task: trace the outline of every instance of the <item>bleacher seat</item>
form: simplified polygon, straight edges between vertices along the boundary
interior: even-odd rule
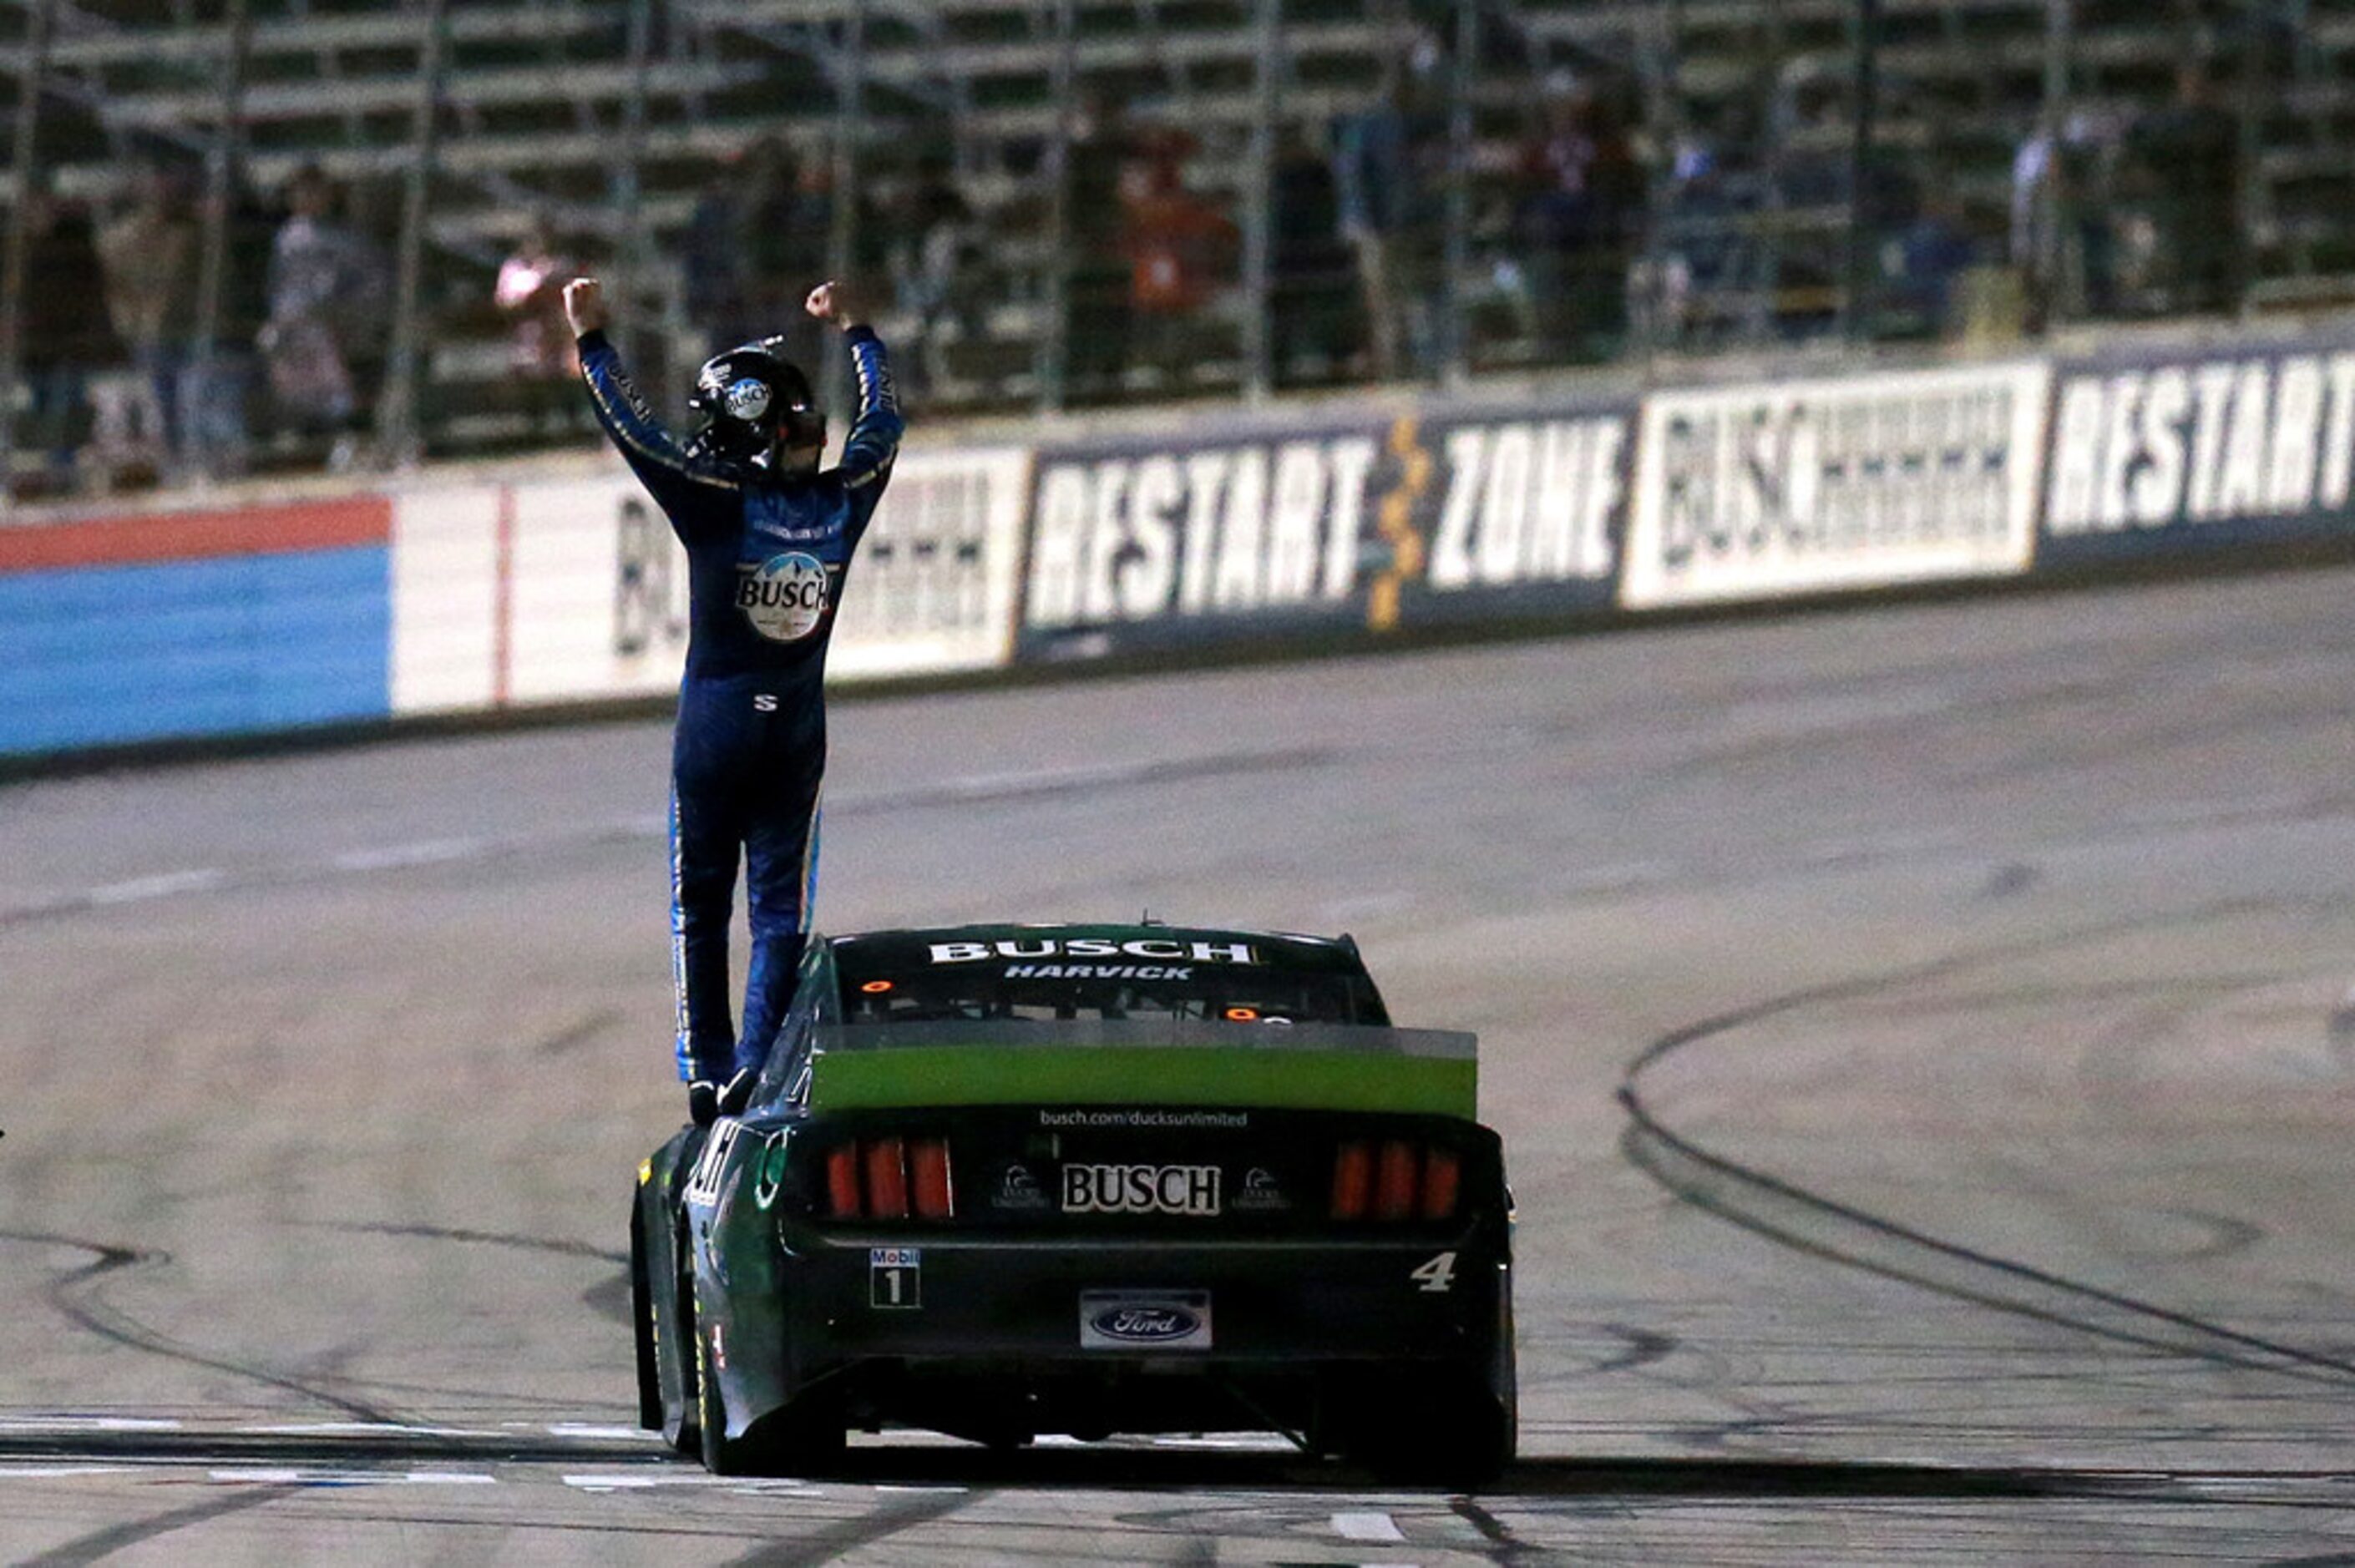
[[[762,136],[783,135],[814,156],[829,149],[855,57],[867,122],[852,155],[887,176],[921,146],[949,152],[989,238],[982,327],[957,342],[965,385],[996,398],[1029,377],[1046,314],[1039,159],[1061,114],[1053,94],[1063,79],[1188,130],[1200,143],[1190,181],[1219,198],[1241,199],[1257,102],[1257,0],[657,0],[646,69],[632,69],[626,0],[457,0],[451,5],[423,296],[436,317],[435,440],[494,440],[502,426],[470,408],[470,387],[496,381],[496,320],[479,309],[500,250],[538,213],[609,251],[624,251],[631,228],[611,207],[632,103],[636,102],[638,191],[656,267],[627,281],[635,298],[666,302],[666,331],[681,333],[677,270],[666,262],[711,172]],[[1484,47],[1473,61],[1472,298],[1509,271],[1508,178],[1540,81],[1564,68],[1623,83],[1645,121],[1641,144],[1656,190],[1677,135],[1701,128],[1775,127],[1796,83],[1820,83],[1835,101],[1832,119],[1808,132],[1772,132],[1787,150],[1843,136],[1857,8],[1847,0],[1478,0]],[[269,188],[310,162],[347,181],[389,183],[411,163],[427,8],[346,0],[253,0],[240,118],[250,177]],[[1999,220],[2009,198],[2012,155],[2042,117],[2049,0],[1883,0],[1876,144]],[[126,155],[158,146],[195,158],[213,137],[232,43],[219,0],[70,0],[58,6],[44,147],[64,190],[104,198],[125,179]],[[2271,79],[2257,103],[2255,302],[2281,305],[2355,294],[2355,0],[2305,0],[2300,26],[2262,50]],[[2186,54],[2237,57],[2235,7],[2152,8],[2145,0],[2077,0],[2071,48],[2072,104],[2126,116],[2165,101]],[[1276,112],[1283,122],[1318,127],[1369,101],[1403,15],[1444,18],[1444,7],[1414,0],[1284,0]],[[1714,320],[1756,323],[1784,308],[1774,290],[1821,288],[1806,276],[1847,217],[1768,200],[1740,221],[1766,260],[1763,294],[1711,302]],[[1220,386],[1241,375],[1238,303],[1210,313],[1200,372]],[[21,33],[0,36],[0,75],[20,79],[27,60]],[[1528,357],[1510,312],[1487,363]]]

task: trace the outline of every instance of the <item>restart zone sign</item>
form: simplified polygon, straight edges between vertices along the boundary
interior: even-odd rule
[[[2212,348],[2204,353],[2065,363],[2059,371],[2039,563],[2058,566],[2105,562],[2166,552],[2212,550],[2291,539],[2355,534],[2355,340]]]
[[[1044,450],[1037,458],[1018,647],[1023,659],[1084,658],[1215,640],[1349,632],[1608,607],[1613,599],[1626,514],[1635,419],[1633,405],[1584,405],[1547,411],[1488,415],[1407,413],[1340,427],[1195,433]]]

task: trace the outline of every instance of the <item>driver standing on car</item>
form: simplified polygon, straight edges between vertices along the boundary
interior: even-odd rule
[[[697,1124],[742,1109],[794,990],[815,893],[820,789],[827,743],[821,677],[847,566],[888,481],[903,429],[883,346],[839,282],[822,282],[806,296],[805,310],[842,329],[857,370],[860,405],[837,468],[818,470],[826,428],[805,376],[783,356],[778,337],[731,349],[702,366],[687,404],[702,423],[684,448],[655,419],[605,335],[609,315],[597,281],[582,277],[566,285],[562,297],[598,420],[668,520],[689,556],[690,632],[673,745],[671,809],[673,967],[677,1001],[677,1059]],[[741,1034],[730,1018],[728,944],[739,858],[745,867],[751,948]]]

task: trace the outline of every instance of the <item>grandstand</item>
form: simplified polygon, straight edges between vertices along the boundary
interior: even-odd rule
[[[416,404],[378,420],[400,451],[487,450],[560,436],[518,399],[491,283],[502,257],[537,218],[616,281],[656,366],[692,363],[706,344],[689,267],[698,201],[737,178],[763,140],[782,137],[820,192],[826,261],[879,277],[909,270],[909,201],[926,171],[944,172],[970,216],[951,309],[899,307],[885,324],[900,344],[926,337],[922,394],[937,408],[1243,394],[1378,373],[1360,353],[1293,360],[1250,286],[1284,219],[1260,175],[1289,146],[1324,156],[1335,122],[1377,101],[1412,37],[1439,50],[1447,186],[1431,241],[1449,323],[1433,372],[1451,375],[1689,348],[1940,329],[1867,291],[1918,209],[1949,200],[1985,262],[2002,262],[2019,148],[2049,122],[2094,127],[2115,141],[2169,105],[2186,58],[2209,62],[2246,172],[2237,309],[2302,308],[2355,296],[2355,0],[2138,5],[2117,0],[37,0],[0,6],[0,76],[33,167],[64,196],[103,207],[123,199],[142,161],[231,168],[267,196],[311,164],[339,182],[389,262],[392,386],[414,336]],[[1082,387],[1069,247],[1091,218],[1050,176],[1079,102],[1122,106],[1131,124],[1183,132],[1185,184],[1240,225],[1209,297],[1102,384]],[[1531,124],[1567,77],[1624,126],[1644,207],[1594,266],[1554,275],[1532,266],[1516,198]],[[2185,307],[2160,281],[2118,286],[2105,308],[2135,314]],[[1568,330],[1548,330],[1548,294],[1613,295]],[[1853,164],[1859,110],[1870,113],[1870,157]]]

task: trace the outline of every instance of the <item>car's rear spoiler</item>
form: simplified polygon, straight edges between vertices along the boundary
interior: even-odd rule
[[[922,1022],[823,1028],[816,1033],[807,1104],[815,1111],[896,1107],[1094,1104],[1253,1107],[1423,1113],[1476,1118],[1476,1040],[1467,1033],[1341,1025],[1208,1022],[1163,1019],[1126,1021]]]

